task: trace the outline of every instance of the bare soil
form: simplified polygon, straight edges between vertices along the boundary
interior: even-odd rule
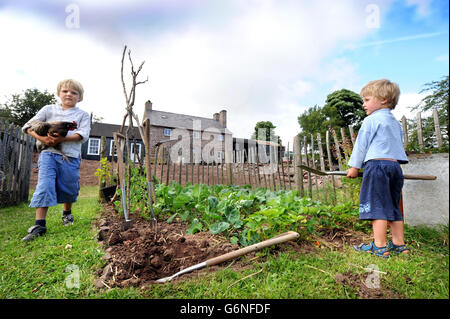
[[[98,288],[109,287],[143,286],[155,283],[155,280],[169,276],[183,269],[239,248],[237,245],[230,244],[225,237],[215,236],[208,232],[202,232],[191,235],[186,235],[186,225],[176,221],[170,224],[162,221],[158,221],[156,229],[152,229],[148,221],[136,215],[131,215],[131,222],[126,222],[117,214],[112,205],[106,204],[104,209],[102,218],[97,221],[98,235],[98,240],[104,248],[106,253],[103,258],[106,262],[106,266],[96,272],[99,278],[95,282]],[[182,279],[190,278],[190,274],[185,274]],[[209,270],[213,271],[218,267],[210,267]]]
[[[98,232],[99,243],[105,250],[105,266],[97,270],[95,284],[97,288],[127,287],[129,286],[140,287],[156,284],[156,280],[172,275],[183,269],[240,248],[229,243],[228,239],[208,232],[202,232],[191,235],[186,235],[187,225],[178,221],[168,224],[162,221],[158,221],[156,232],[147,221],[136,214],[131,216],[131,222],[125,222],[117,213],[111,204],[105,204],[102,216],[94,225]],[[290,241],[271,247],[268,253],[275,256],[283,252],[291,252],[295,254],[303,254],[316,253],[322,249],[327,249],[343,251],[344,246],[360,243],[369,239],[367,235],[363,233],[340,230],[325,231],[320,237],[309,240]],[[377,274],[369,271],[362,273],[356,270],[335,274],[334,279],[337,284],[347,286],[353,289],[359,298],[368,299],[397,299],[402,297],[381,284],[382,282],[374,280]],[[172,282],[182,281],[191,278],[196,278],[223,268],[228,267],[238,272],[251,267],[259,257],[255,251],[223,264],[205,268],[174,278]]]

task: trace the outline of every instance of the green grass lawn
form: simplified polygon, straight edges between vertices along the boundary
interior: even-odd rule
[[[64,228],[61,221],[62,205],[50,208],[47,218],[47,234],[29,243],[20,242],[34,221],[34,209],[25,204],[0,209],[0,298],[188,298],[268,298],[349,299],[358,298],[358,288],[337,283],[334,278],[336,274],[351,273],[363,279],[368,275],[366,268],[373,264],[377,269],[381,287],[402,298],[449,299],[449,271],[448,226],[440,230],[425,228],[407,228],[405,232],[406,238],[413,250],[412,254],[393,257],[387,260],[366,254],[357,253],[350,247],[345,247],[343,252],[317,248],[313,253],[304,254],[291,252],[271,253],[268,249],[258,252],[259,258],[251,262],[252,266],[240,272],[234,270],[229,263],[224,265],[216,272],[199,271],[192,279],[154,286],[144,289],[132,288],[107,290],[94,288],[95,271],[106,264],[102,259],[104,251],[96,242],[96,232],[91,223],[101,215],[101,207],[97,201],[98,187],[82,187],[77,204],[73,205],[75,224]],[[79,287],[75,284],[79,278]]]

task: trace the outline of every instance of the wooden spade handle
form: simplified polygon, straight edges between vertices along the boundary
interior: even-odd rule
[[[403,174],[405,179],[420,180],[436,180],[437,177],[432,175],[423,175],[407,174]]]
[[[404,178],[404,179],[419,180],[436,180],[437,177],[432,175],[426,175],[408,174],[403,174]],[[332,171],[330,172],[323,172],[327,175],[335,175],[346,176],[348,172],[344,171]],[[358,177],[363,177],[363,172],[358,172]]]
[[[222,263],[222,262],[233,259],[251,252],[256,251],[269,246],[281,243],[287,241],[295,239],[299,237],[298,233],[291,231],[289,231],[272,238],[256,244],[242,248],[238,250],[232,251],[223,255],[209,259],[205,261],[206,266],[210,266]]]

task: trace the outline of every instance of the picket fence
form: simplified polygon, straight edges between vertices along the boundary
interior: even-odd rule
[[[227,185],[246,185],[254,189],[261,187],[273,190],[297,190],[300,196],[305,196],[328,203],[336,204],[337,201],[350,200],[354,195],[354,191],[351,186],[343,184],[338,176],[318,176],[304,170],[297,165],[301,164],[324,171],[344,170],[356,138],[352,125],[348,127],[349,137],[347,137],[344,128],[331,128],[326,132],[325,139],[318,132],[302,139],[298,136],[294,137],[293,143],[288,143],[283,156],[278,157],[278,152],[274,146],[270,152],[271,156],[269,164],[266,157],[263,162],[259,157],[258,147],[253,147],[238,151],[233,151],[228,162],[196,163],[184,162],[181,156],[175,162],[170,156],[170,146],[158,145],[150,149],[150,164],[152,175],[158,182],[168,184],[175,181],[184,186],[188,183],[212,185],[222,184]],[[423,146],[422,130],[419,112],[418,117],[418,127],[414,128],[418,131],[418,144]],[[435,123],[437,143],[438,147],[442,147],[442,138],[439,123]],[[406,138],[403,143],[408,144],[406,120],[403,116],[402,123]],[[123,148],[118,157],[126,160]],[[434,118],[437,122],[437,112],[434,110]],[[135,155],[142,164],[144,160]]]
[[[31,166],[32,162],[32,153],[35,141],[33,138],[26,134],[22,133],[21,127],[15,126],[7,121],[0,120],[0,207],[4,207],[28,201],[29,191]]]

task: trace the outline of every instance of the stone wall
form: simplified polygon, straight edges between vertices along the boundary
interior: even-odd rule
[[[411,226],[424,225],[435,227],[439,225],[448,225],[449,219],[449,153],[440,153],[438,154],[416,154],[408,156],[409,163],[401,166],[404,174],[420,174],[433,175],[437,176],[437,180],[405,180],[403,191],[403,204],[405,223]]]

